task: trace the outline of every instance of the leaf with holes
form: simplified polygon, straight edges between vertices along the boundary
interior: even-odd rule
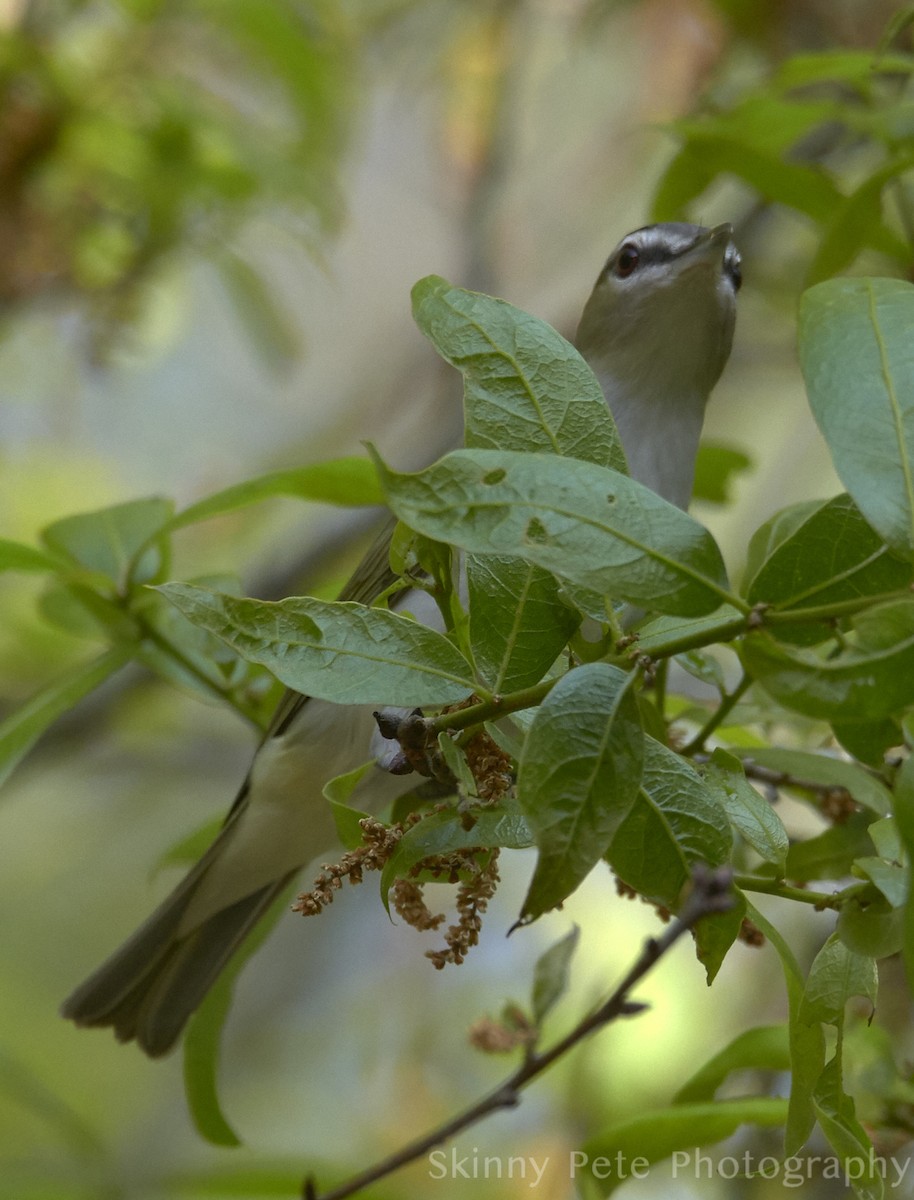
[[[705,614],[731,598],[719,549],[708,531],[686,514],[625,475],[597,465],[554,455],[482,450],[457,450],[418,474],[399,474],[375,459],[391,508],[407,525],[428,536],[475,553],[515,555],[540,566],[577,585],[664,612],[680,615]]]

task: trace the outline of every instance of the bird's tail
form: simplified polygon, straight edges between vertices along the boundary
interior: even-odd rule
[[[292,878],[292,872],[213,914],[188,932],[181,929],[182,918],[212,863],[220,856],[224,840],[234,833],[230,820],[201,859],[134,934],[64,1001],[60,1013],[82,1027],[112,1027],[119,1041],[135,1040],[146,1053],[155,1058],[168,1052],[236,949]]]

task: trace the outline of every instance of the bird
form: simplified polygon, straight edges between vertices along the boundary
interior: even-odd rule
[[[119,1041],[134,1041],[152,1058],[167,1054],[240,944],[302,868],[338,843],[331,812],[321,793],[324,783],[373,757],[381,763],[386,751],[370,706],[338,705],[290,692],[283,697],[223,825],[208,849],[149,918],[64,1000],[60,1013],[83,1027],[111,1027]],[[643,226],[626,235],[607,258],[581,315],[574,342],[599,381],[616,424],[632,477],[683,509],[688,506],[706,403],[730,355],[742,265],[729,223],[709,228],[678,221]],[[393,580],[388,553],[390,526],[374,542],[339,598],[370,604]],[[403,779],[382,769],[371,772],[361,785],[377,810],[403,791]],[[434,623],[425,592],[407,592],[406,605],[419,620]]]

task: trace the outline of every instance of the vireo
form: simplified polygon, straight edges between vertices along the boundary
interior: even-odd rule
[[[335,825],[321,791],[326,781],[357,766],[382,748],[370,706],[340,706],[287,692],[219,835],[192,869],[140,928],[68,997],[61,1012],[82,1026],[112,1026],[119,1040],[135,1039],[153,1057],[167,1053],[235,950],[300,868],[336,845]],[[607,259],[583,312],[575,341],[602,385],[634,477],[680,507],[688,505],[705,405],[730,353],[741,262],[728,224],[709,230],[692,224],[668,223],[641,228],[626,236]],[[386,537],[374,544],[341,597],[369,603],[391,582]],[[376,809],[404,790],[402,779],[378,769],[360,785]],[[423,593],[408,593],[405,604],[424,620]],[[357,792],[353,803],[366,806]]]

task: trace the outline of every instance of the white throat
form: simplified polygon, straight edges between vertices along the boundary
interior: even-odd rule
[[[644,396],[632,393],[630,381],[625,387],[603,365],[591,363],[602,387],[617,427],[627,459],[631,476],[683,510],[689,506],[694,479],[695,460],[700,439],[707,397],[697,392],[678,394],[650,389],[651,394]]]

